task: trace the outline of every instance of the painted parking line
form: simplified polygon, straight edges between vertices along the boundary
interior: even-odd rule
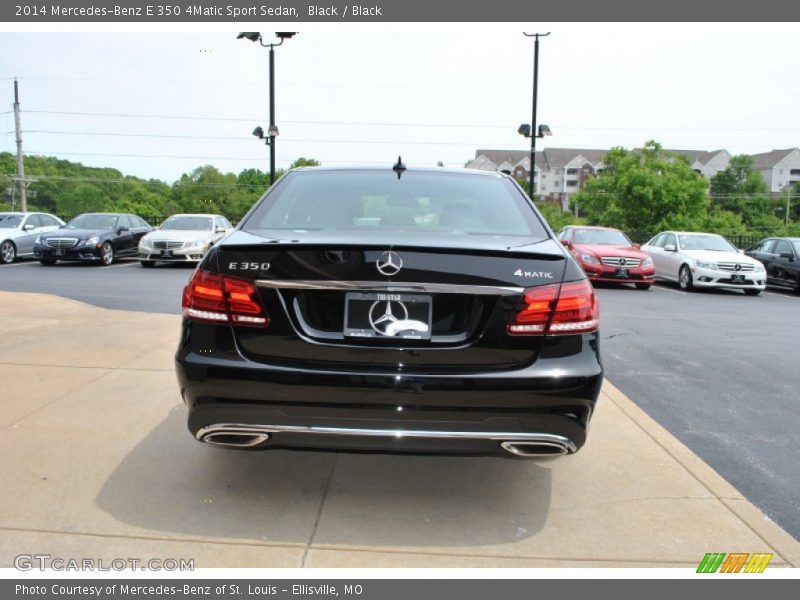
[[[101,269],[122,268],[126,267],[139,266],[139,262],[130,262],[128,263],[121,263],[105,266],[99,268]]]
[[[681,291],[672,289],[667,287],[658,286],[654,286],[652,289],[674,293],[680,294],[683,295],[688,295],[688,293],[686,292]]]
[[[763,294],[783,298],[799,301],[800,301],[800,296],[794,296],[786,294],[779,293],[767,291],[764,291]]]

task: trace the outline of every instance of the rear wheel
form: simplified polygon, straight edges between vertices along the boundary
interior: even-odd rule
[[[4,264],[10,264],[14,262],[16,258],[16,252],[17,252],[15,244],[11,240],[7,240],[0,244],[0,261]]]
[[[749,296],[759,296],[762,290],[756,289],[746,289],[745,288],[744,293]]]
[[[113,264],[115,258],[113,245],[109,242],[105,242],[102,246],[101,251],[101,262],[107,266]]]
[[[636,289],[641,290],[646,290],[650,289],[651,285],[652,284],[646,283],[636,283],[635,285]]]
[[[141,260],[140,263],[143,268],[150,268],[154,267],[155,263],[154,261],[146,260]]]
[[[679,273],[679,284],[680,288],[684,290],[689,291],[693,289],[693,279],[690,268],[685,264],[681,266]]]
[[[57,260],[57,259],[48,258],[44,258],[39,261],[42,265],[47,266],[51,266],[56,264]]]

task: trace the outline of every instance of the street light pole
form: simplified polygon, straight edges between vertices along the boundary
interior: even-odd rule
[[[536,141],[537,137],[536,133],[538,89],[538,67],[539,37],[547,37],[551,33],[536,33],[532,34],[524,33],[525,37],[534,37],[533,84],[531,135],[530,168],[529,173],[529,195],[532,200],[534,196],[535,153],[536,151]]]
[[[268,131],[272,132],[277,130],[275,124],[275,92],[274,69],[274,46],[270,43],[269,52],[269,96],[270,124]],[[270,149],[270,185],[274,184],[275,180],[276,160],[275,148],[277,136],[271,136],[267,138]],[[281,43],[284,41],[281,38]]]
[[[238,34],[237,39],[247,39],[252,42],[257,42],[263,47],[269,47],[269,109],[270,113],[269,120],[269,126],[266,135],[266,143],[270,148],[270,182],[271,186],[275,182],[276,160],[276,155],[275,151],[276,141],[279,131],[275,123],[275,98],[274,55],[274,47],[282,45],[284,41],[294,36],[297,32],[277,32],[276,36],[281,40],[277,43],[271,42],[266,44],[259,32],[242,32]],[[260,126],[253,131],[253,135],[261,139],[265,138],[263,130]]]

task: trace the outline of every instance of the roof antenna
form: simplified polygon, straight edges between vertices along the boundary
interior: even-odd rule
[[[402,162],[401,156],[398,156],[397,163],[392,166],[393,171],[397,173],[398,181],[401,177],[402,173],[406,170],[406,166]]]

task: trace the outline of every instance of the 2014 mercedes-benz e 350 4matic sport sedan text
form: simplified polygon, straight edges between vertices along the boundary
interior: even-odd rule
[[[599,357],[598,304],[591,284],[514,180],[502,174],[464,170],[406,169],[399,160],[394,168],[350,169],[318,168],[292,170],[280,179],[248,213],[233,233],[209,251],[183,292],[183,332],[175,360],[180,390],[189,411],[188,427],[197,439],[214,445],[255,449],[298,448],[537,457],[575,453],[583,444],[603,378]]]

